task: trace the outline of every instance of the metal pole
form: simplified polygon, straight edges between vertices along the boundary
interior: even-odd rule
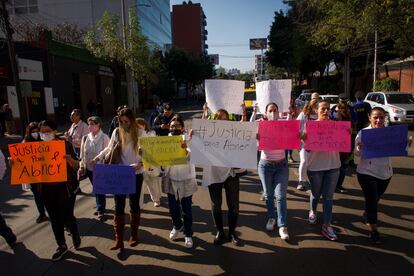
[[[377,68],[377,30],[375,30],[375,40],[374,57],[374,65],[373,82],[373,91],[376,91],[376,84]]]
[[[15,51],[13,39],[12,35],[13,31],[10,25],[8,13],[6,9],[6,4],[7,0],[1,0],[1,14],[3,26],[6,36],[7,43],[8,45],[9,55],[13,80],[13,82],[15,85],[18,102],[20,117],[22,125],[22,129],[21,130],[23,134],[25,132],[26,118],[26,112],[24,104],[22,98],[21,90],[18,73],[17,58]]]
[[[261,48],[261,70],[260,74],[261,76],[261,80],[263,80],[263,48]]]

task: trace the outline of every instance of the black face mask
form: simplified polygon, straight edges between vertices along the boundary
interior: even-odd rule
[[[169,133],[172,133],[170,134],[174,136],[181,135],[182,135],[182,131],[180,130],[174,130]]]

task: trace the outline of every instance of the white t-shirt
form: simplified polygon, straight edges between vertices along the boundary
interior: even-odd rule
[[[380,179],[385,180],[391,178],[393,174],[393,170],[391,165],[391,161],[389,157],[385,157],[368,159],[363,159],[362,156],[357,168],[357,173],[369,175]],[[355,142],[355,146],[362,141],[361,135],[362,131],[359,131],[356,137]],[[363,129],[372,129],[371,125]],[[357,151],[357,147],[355,147],[355,152],[360,153]]]
[[[335,152],[313,151],[309,151],[306,160],[307,170],[312,171],[323,171],[328,170],[340,168],[341,164],[339,152]]]

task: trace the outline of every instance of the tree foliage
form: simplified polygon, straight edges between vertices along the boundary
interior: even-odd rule
[[[93,28],[88,31],[85,36],[85,43],[87,48],[97,57],[106,59],[115,64],[126,64],[131,71],[135,79],[142,84],[150,82],[151,83],[155,82],[157,78],[156,73],[159,66],[159,60],[156,54],[149,49],[147,38],[142,34],[135,13],[130,13],[130,26],[125,27],[125,30],[120,25],[118,16],[109,14],[106,10],[102,17]],[[124,30],[126,35],[126,45],[124,48],[124,43],[122,33]]]
[[[414,51],[414,4],[412,0],[304,0],[305,9],[313,9],[317,11],[317,15],[307,29],[309,31],[311,40],[315,45],[321,45],[332,50],[354,50],[368,45],[373,42],[375,30],[378,32],[378,38],[379,42],[393,40],[395,49],[402,55],[411,55]]]
[[[165,56],[165,65],[169,73],[171,78],[174,78],[178,86],[182,83],[186,83],[193,86],[201,83],[204,79],[211,78],[213,74],[213,66],[208,58],[203,58],[195,57],[194,55],[183,49],[177,48],[172,48]]]
[[[375,85],[374,84],[375,91],[399,91],[400,86],[399,81],[388,77],[380,80],[376,80]]]
[[[67,44],[79,46],[84,46],[84,40],[83,40],[86,30],[78,27],[77,25],[68,23],[63,23],[50,27],[43,23],[35,23],[29,22],[22,20],[15,20],[11,20],[12,27],[15,32],[16,39],[24,41],[39,41],[39,34],[46,31],[50,31],[54,40]]]

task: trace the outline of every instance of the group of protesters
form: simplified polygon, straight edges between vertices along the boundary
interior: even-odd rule
[[[122,250],[124,246],[125,227],[126,221],[130,221],[130,233],[128,242],[131,247],[139,245],[138,230],[140,226],[143,186],[147,186],[155,208],[159,206],[162,192],[166,193],[173,227],[169,235],[170,240],[176,240],[184,233],[184,247],[193,248],[193,235],[192,196],[198,189],[195,167],[190,161],[190,145],[193,132],[185,128],[184,120],[178,115],[174,114],[172,106],[167,103],[160,107],[158,116],[152,116],[150,122],[136,116],[127,106],[121,106],[116,110],[117,114],[111,124],[109,136],[104,133],[102,119],[96,116],[89,117],[85,123],[81,118],[81,112],[76,108],[71,114],[72,126],[62,137],[57,137],[57,126],[55,122],[46,120],[39,123],[33,122],[28,125],[23,142],[50,141],[63,139],[65,143],[68,180],[64,182],[32,184],[32,189],[39,214],[36,223],[50,221],[58,248],[52,256],[53,261],[59,260],[69,251],[65,239],[65,229],[70,233],[75,250],[81,246],[81,238],[74,213],[76,197],[80,192],[79,181],[86,177],[93,183],[95,165],[100,163],[126,165],[133,167],[135,171],[135,193],[127,195],[114,195],[115,208],[114,225],[114,243],[110,250]],[[334,189],[344,190],[343,184],[349,162],[353,157],[353,153],[342,153],[330,151],[306,151],[303,144],[307,140],[306,125],[307,120],[325,121],[329,120],[352,121],[348,103],[342,99],[332,110],[328,101],[320,100],[318,94],[313,94],[311,100],[298,115],[294,105],[289,108],[290,114],[289,119],[296,119],[301,121],[300,137],[302,141],[300,152],[299,179],[297,189],[301,190],[310,189],[308,222],[316,225],[318,218],[317,208],[320,197],[323,196],[322,235],[330,240],[337,240],[338,236],[331,225]],[[211,202],[212,214],[216,229],[216,234],[213,240],[213,244],[220,245],[228,241],[239,247],[242,242],[236,230],[238,224],[240,179],[245,172],[241,169],[213,166],[204,166],[202,183],[208,187]],[[288,222],[287,192],[289,175],[288,158],[292,159],[291,153],[284,150],[262,150],[258,167],[258,172],[262,185],[267,215],[266,231],[273,231],[277,223],[281,239],[289,241]],[[387,188],[392,176],[391,158],[383,157],[366,160],[362,158],[357,167],[357,177],[365,198],[365,210],[363,216],[370,231],[370,239],[375,243],[381,242],[377,226],[378,201]],[[169,166],[143,166],[139,138],[144,136],[181,136],[188,163]],[[366,114],[365,122],[352,128],[355,145],[354,155],[359,155],[364,146],[361,139],[361,130],[365,129],[385,127],[385,110],[376,106]],[[223,109],[210,114],[209,107],[205,104],[202,118],[212,120],[233,120],[237,117]],[[268,102],[259,120],[281,120],[278,103]],[[106,217],[106,194],[96,194],[96,209],[94,213],[98,220],[104,221]],[[11,246],[17,239],[2,218],[0,220],[1,233]],[[228,233],[224,231],[222,204],[222,192],[224,188],[228,211]],[[126,219],[125,208],[127,196],[129,200],[129,220]],[[239,121],[247,121],[245,108]],[[256,112],[254,112],[250,121],[256,121]],[[306,183],[306,175],[310,181]],[[4,163],[4,157],[0,161]]]

